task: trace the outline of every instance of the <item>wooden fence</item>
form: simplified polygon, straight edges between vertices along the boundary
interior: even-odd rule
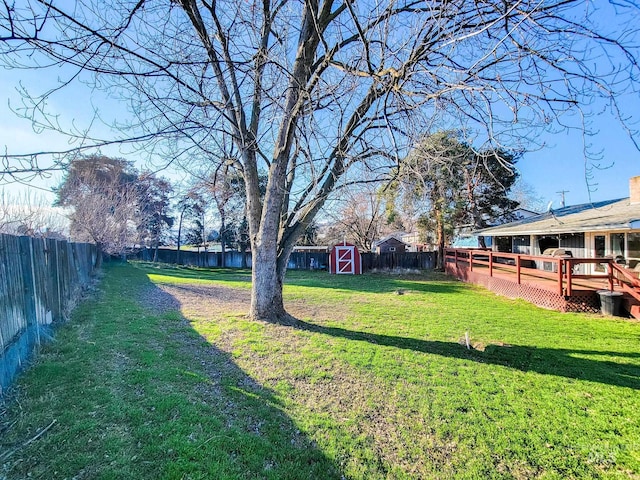
[[[363,271],[401,269],[433,269],[436,265],[437,252],[414,252],[398,253],[362,253],[362,260]],[[222,252],[206,252],[180,251],[180,264],[207,267],[218,267],[239,268],[251,266],[251,252],[244,253],[233,251],[225,252],[225,262],[222,261]],[[329,254],[322,252],[304,252],[292,252],[289,260],[288,269],[295,270],[310,270],[313,263],[315,269],[327,269]],[[176,264],[177,254],[175,249],[159,248],[157,260],[164,263]],[[154,254],[154,250],[141,250],[131,258],[147,261],[152,261]]]
[[[97,253],[95,245],[70,243],[63,241],[0,234],[0,397],[5,392],[8,386],[29,356],[43,341],[51,337],[52,325],[56,322],[66,319],[78,296],[79,290],[89,283]]]
[[[362,254],[362,261],[363,271],[378,270],[409,269],[418,270],[436,269],[437,252],[390,252],[388,253],[366,253]]]

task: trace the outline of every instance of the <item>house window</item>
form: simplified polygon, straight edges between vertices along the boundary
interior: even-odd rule
[[[388,251],[390,252],[394,252],[396,251],[396,247],[389,247]]]
[[[500,252],[511,253],[512,251],[512,238],[510,237],[496,237],[495,243],[497,248],[497,251]]]
[[[547,249],[552,248],[559,248],[559,240],[558,236],[552,235],[547,236],[538,236],[537,240],[540,253],[543,254]]]
[[[628,259],[640,259],[640,233],[627,233],[628,247]]]
[[[614,258],[619,256],[626,257],[625,252],[625,233],[610,233],[610,239],[611,253]]]
[[[530,236],[513,236],[513,249],[514,253],[525,254],[530,254]]]
[[[583,257],[587,256],[587,252],[585,248],[585,237],[584,233],[573,233],[571,234],[561,234],[559,238],[559,247],[572,252],[573,256],[578,257]]]
[[[559,238],[559,248],[585,248],[585,238],[584,233],[573,233],[571,234],[561,234]]]

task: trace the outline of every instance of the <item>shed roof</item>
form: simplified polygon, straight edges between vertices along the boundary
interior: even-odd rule
[[[623,230],[640,229],[640,203],[631,204],[629,198],[620,199],[589,203],[556,209],[534,216],[506,224],[481,230],[474,233],[486,236],[505,236],[539,234],[547,234],[578,233],[598,231]]]

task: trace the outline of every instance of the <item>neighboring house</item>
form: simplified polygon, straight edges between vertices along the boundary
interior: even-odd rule
[[[373,248],[374,253],[403,253],[408,250],[409,245],[400,240],[393,235],[390,235],[374,243]]]
[[[559,248],[569,252],[573,257],[590,258],[613,258],[633,269],[640,260],[640,176],[630,178],[630,197],[626,198],[565,207],[502,225],[481,230],[474,233],[493,238],[493,251],[538,255],[544,254],[546,249]],[[592,268],[597,269],[598,265],[594,264]]]
[[[407,246],[405,250],[407,252],[426,252],[435,250],[432,245],[422,242],[422,234],[419,232],[412,232],[410,233],[405,233],[400,236],[400,240],[406,244]]]

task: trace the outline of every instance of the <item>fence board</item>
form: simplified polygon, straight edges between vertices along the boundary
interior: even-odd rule
[[[22,237],[0,234],[0,396],[2,396],[12,380],[32,353],[42,342],[50,337],[52,325],[55,321],[63,321],[77,297],[78,291],[90,281],[97,253],[95,246],[87,244],[74,244],[63,241]]]

